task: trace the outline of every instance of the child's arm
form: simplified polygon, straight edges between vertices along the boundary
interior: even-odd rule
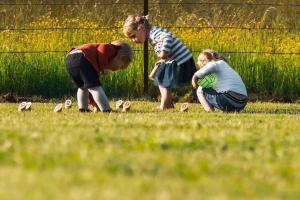
[[[169,53],[165,51],[161,51],[159,55],[160,60],[156,62],[154,67],[152,71],[149,76],[150,81],[151,80],[154,80],[154,77],[157,70],[161,63],[162,63],[168,60],[169,57]]]
[[[154,80],[154,77],[157,70],[161,63],[165,62],[169,57],[169,53],[165,52],[166,51],[161,51],[160,56],[159,54],[160,60],[156,62],[154,67],[149,76],[150,81],[151,80]]]
[[[172,42],[172,38],[169,37],[169,35],[165,35],[164,39],[163,40],[162,47],[161,51],[158,56],[160,59],[160,60],[156,62],[154,67],[149,76],[150,81],[151,80],[154,80],[154,77],[157,70],[161,63],[165,62],[166,61],[170,58],[170,54],[171,50],[170,47]]]
[[[197,84],[198,78],[197,76],[193,75],[192,80],[192,84],[193,88],[197,88]]]
[[[169,57],[169,53],[165,51],[161,51],[159,55],[159,58],[162,60],[167,60]]]
[[[203,67],[196,72],[195,71],[194,77],[195,75],[198,79],[202,79],[205,76],[211,73],[212,73],[216,72],[217,68],[217,64],[214,62],[210,62],[208,63]]]
[[[149,77],[150,80],[154,80],[155,74],[161,63],[165,61],[164,60],[160,60],[156,62],[155,65],[150,74]]]
[[[197,88],[197,81],[207,75],[216,71],[217,66],[215,62],[210,62],[208,63],[203,67],[196,72],[194,74],[192,78],[192,84],[193,88]]]
[[[149,76],[149,78],[150,80],[154,80],[155,74],[159,66],[159,64],[156,64],[152,70]]]
[[[103,75],[107,75],[109,71],[108,69],[105,69],[99,72],[101,73],[99,74]]]
[[[159,56],[160,59],[166,60],[170,58],[171,50],[172,52],[171,46],[172,48],[173,39],[171,35],[166,33],[164,34],[162,34],[161,38],[162,42],[161,47],[161,51],[158,56]]]

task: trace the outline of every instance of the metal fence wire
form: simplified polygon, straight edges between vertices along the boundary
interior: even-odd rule
[[[114,1],[63,1],[58,0],[54,2],[45,0],[33,1],[16,0],[14,1],[2,0],[0,3],[0,32],[19,32],[17,33],[44,31],[86,31],[117,30],[122,29],[122,25],[116,26],[111,26],[112,22],[124,20],[128,14],[139,13],[146,15],[150,13],[150,16],[155,16],[157,24],[165,24],[164,28],[175,30],[184,29],[206,29],[223,30],[227,29],[251,31],[255,32],[260,31],[267,31],[270,38],[274,36],[274,32],[294,32],[298,33],[300,28],[299,20],[300,16],[299,11],[300,6],[299,1],[283,1],[286,3],[273,3],[268,1],[255,3],[255,1],[235,2],[225,2],[221,1],[207,2],[199,1],[199,2],[183,0],[172,1],[154,0],[135,1],[131,0],[123,1],[118,0]],[[31,27],[27,25],[44,15],[56,17],[60,17],[63,13],[64,18],[76,18],[81,17],[94,19],[96,20],[102,17],[106,23],[102,23],[92,27],[72,26],[62,27],[54,24],[50,26]],[[233,19],[232,16],[233,11],[250,16],[252,13],[251,19],[255,19],[255,13],[258,16],[265,16],[267,8],[274,8],[279,14],[278,18],[285,18],[286,21],[283,26],[268,25],[262,26],[246,26],[237,18],[237,22],[228,24],[227,22]],[[195,25],[191,24],[187,26],[177,25],[175,20],[180,14],[182,18],[189,15],[205,18],[209,17],[213,20],[215,11],[219,11],[222,19],[220,24],[214,23],[207,25]],[[65,53],[68,49],[49,49],[27,50],[18,51],[17,49],[4,48],[0,46],[0,54],[31,54],[54,53]],[[262,54],[285,55],[300,55],[300,50],[296,51],[285,52],[277,51],[223,51],[223,53],[230,54]],[[148,79],[148,62],[149,54],[148,44],[146,41],[143,49],[135,49],[135,51],[143,51],[144,57],[144,90],[147,91]],[[193,49],[194,52],[200,52],[200,49]],[[111,16],[105,16],[108,12]],[[113,18],[110,14],[114,13]],[[170,13],[170,9],[174,11]]]
[[[15,0],[14,2],[1,0],[0,3],[0,31],[13,31],[17,32],[30,31],[32,32],[37,31],[65,31],[88,30],[94,31],[108,29],[122,29],[122,26],[102,26],[100,25],[96,27],[57,27],[54,25],[51,27],[26,27],[25,23],[48,13],[43,12],[47,10],[55,13],[57,8],[64,8],[60,11],[68,10],[68,8],[76,7],[87,8],[93,7],[94,8],[99,7],[107,10],[125,7],[134,7],[134,11],[121,16],[120,20],[125,19],[128,14],[137,13],[141,13],[148,14],[150,9],[150,14],[152,16],[151,9],[155,7],[163,7],[162,10],[166,6],[187,6],[198,7],[207,6],[211,8],[210,6],[226,6],[236,8],[241,8],[246,9],[250,7],[252,11],[264,7],[280,7],[284,9],[291,8],[293,10],[288,17],[299,19],[300,16],[299,11],[300,5],[296,0],[293,4],[289,1],[286,3],[254,3],[251,1],[241,2],[243,3],[235,2],[194,2],[181,0],[175,1],[167,1],[155,0],[148,2],[148,0],[140,1],[111,1],[107,2],[103,1],[97,1],[93,2],[89,1],[82,3],[82,1],[76,2],[57,1],[57,2],[49,1],[42,1],[38,2],[30,1],[21,1]],[[294,31],[299,32],[300,28],[300,24],[299,23],[288,27],[245,27],[241,25],[236,26],[228,25],[190,26],[177,26],[173,24],[168,26],[164,26],[164,28],[171,29],[223,29],[246,30],[253,31],[264,30],[271,31],[270,34],[274,31]],[[47,53],[66,52],[66,49],[59,50],[43,49],[36,51],[5,51],[0,48],[0,54],[9,53]],[[268,52],[242,52],[238,51],[232,52],[222,52],[225,53],[243,53],[241,54],[249,53],[280,54],[278,55],[287,54],[300,54],[300,52],[276,52],[272,51]],[[34,13],[37,8],[38,12],[34,18],[30,13]],[[202,50],[193,50],[197,52]],[[167,20],[166,18],[159,21]],[[21,21],[19,25],[17,21]]]

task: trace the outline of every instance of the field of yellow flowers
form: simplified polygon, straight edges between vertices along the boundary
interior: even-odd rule
[[[1,52],[32,52],[30,53],[0,54],[0,89],[1,93],[13,92],[19,95],[40,95],[46,97],[58,97],[74,93],[74,88],[64,68],[65,53],[70,47],[84,43],[107,42],[118,39],[125,39],[122,33],[122,27],[123,21],[116,21],[112,28],[100,28],[96,22],[76,18],[70,19],[44,16],[26,25],[27,30],[1,30],[0,35]],[[201,50],[209,47],[224,53],[228,58],[230,63],[242,76],[250,93],[262,96],[274,96],[294,99],[300,96],[300,81],[299,54],[284,54],[254,53],[258,52],[267,52],[274,53],[279,52],[292,53],[299,53],[300,45],[300,39],[299,32],[290,30],[254,29],[241,29],[229,28],[225,29],[215,28],[188,28],[179,22],[177,25],[183,28],[170,28],[171,32],[177,36],[192,50],[195,60]],[[134,61],[127,70],[113,73],[100,78],[109,95],[136,97],[142,94],[143,88],[143,57],[142,46],[131,43],[135,50]],[[210,23],[199,17],[194,26],[206,26]],[[156,59],[151,46],[149,50],[150,58],[150,69]],[[156,93],[150,83],[150,93]],[[77,27],[75,29],[65,27]]]

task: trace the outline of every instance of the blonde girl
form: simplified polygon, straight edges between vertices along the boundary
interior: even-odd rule
[[[197,83],[198,79],[201,79],[210,74],[215,74],[217,78],[216,84],[210,88],[202,88],[200,85],[197,90],[197,95],[199,100],[205,111],[209,112],[214,111],[214,107],[225,112],[238,112],[242,110],[246,106],[248,98],[246,88],[241,78],[237,72],[229,66],[225,58],[212,49],[206,49],[199,55],[197,63],[200,69],[195,73],[192,79],[192,84],[194,88],[197,88]]]
[[[149,21],[147,17],[139,15],[129,15],[125,22],[123,30],[124,35],[129,38],[136,43],[144,43],[148,39],[154,48],[155,54],[160,58],[155,64],[155,66],[153,70],[150,74],[149,78],[152,79],[155,85],[158,86],[161,94],[161,104],[157,109],[161,110],[171,108],[173,107],[172,98],[172,89],[181,87],[189,84],[193,75],[196,70],[195,64],[191,53],[187,47],[182,43],[182,41],[175,36],[169,31],[158,26],[152,26]]]

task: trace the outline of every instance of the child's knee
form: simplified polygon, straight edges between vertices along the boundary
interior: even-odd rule
[[[199,95],[203,95],[203,89],[200,85],[197,89],[197,94]]]

